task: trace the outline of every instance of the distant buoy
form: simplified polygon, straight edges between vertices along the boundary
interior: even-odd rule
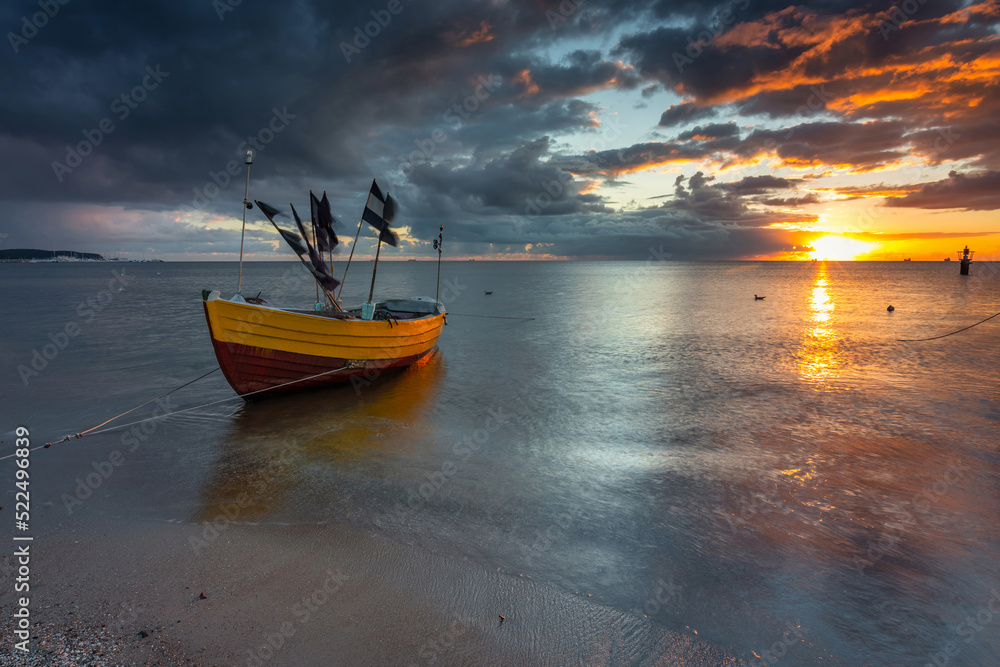
[[[892,312],[895,310],[893,306],[891,305],[889,305],[887,309],[888,312]]]

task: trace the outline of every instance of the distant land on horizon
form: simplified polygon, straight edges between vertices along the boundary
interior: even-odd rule
[[[31,260],[54,259],[61,256],[85,260],[107,261],[102,255],[94,253],[86,253],[77,251],[59,250],[54,251],[35,249],[0,249],[0,260]]]

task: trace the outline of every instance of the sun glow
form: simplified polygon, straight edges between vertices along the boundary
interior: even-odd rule
[[[819,260],[846,261],[853,260],[860,256],[872,252],[879,245],[875,243],[866,242],[840,235],[826,235],[813,240],[808,244],[814,249],[809,253],[811,258]]]

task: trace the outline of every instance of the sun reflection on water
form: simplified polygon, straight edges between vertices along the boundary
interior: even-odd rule
[[[838,349],[838,337],[833,327],[835,306],[828,288],[828,275],[825,265],[820,265],[815,284],[809,301],[812,326],[805,329],[805,339],[801,348],[799,365],[802,376],[808,380],[821,381],[836,377],[840,364]]]

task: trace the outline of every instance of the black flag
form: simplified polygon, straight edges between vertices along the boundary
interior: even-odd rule
[[[335,221],[331,211],[329,201],[325,192],[324,192],[322,200],[317,200],[314,195],[310,192],[312,210],[314,215],[313,220],[316,231],[318,249],[322,252],[330,252],[340,243],[333,229]]]
[[[310,262],[307,267],[325,289],[332,292],[341,283],[332,276],[326,263],[309,241],[305,228],[301,220],[293,206],[292,207],[292,212],[297,225],[305,243]]]

